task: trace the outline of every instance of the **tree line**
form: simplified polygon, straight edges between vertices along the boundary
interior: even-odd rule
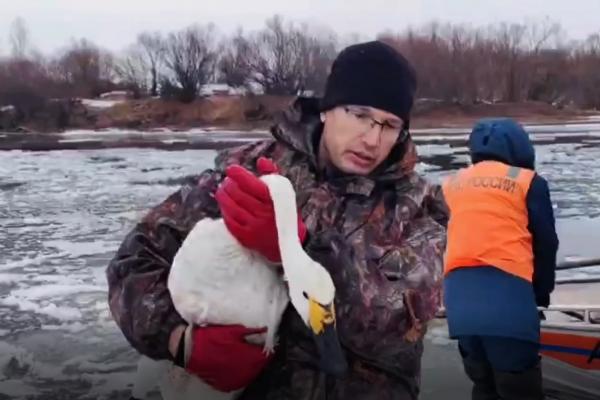
[[[9,55],[0,58],[0,105],[38,104],[52,98],[93,97],[110,90],[128,89],[138,97],[156,96],[190,102],[200,96],[203,85],[216,82],[253,92],[275,95],[295,95],[308,91],[321,95],[331,63],[340,49],[358,40],[352,37],[341,37],[331,30],[288,21],[275,15],[266,21],[263,29],[247,32],[241,29],[230,35],[221,35],[213,24],[197,24],[169,33],[143,32],[124,50],[118,53],[105,50],[87,39],[74,40],[57,54],[50,56],[37,52],[31,42],[25,20],[17,18],[8,31]],[[412,27],[399,32],[381,32],[377,38],[397,47],[414,65],[419,79],[418,96],[439,101],[461,103],[541,101],[559,105],[572,104],[581,107],[600,107],[600,34],[594,34],[583,40],[570,40],[559,24],[546,20],[526,23],[500,23],[480,27],[433,22],[416,28]]]

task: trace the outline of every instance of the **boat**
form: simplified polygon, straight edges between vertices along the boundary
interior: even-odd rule
[[[543,315],[541,323],[541,345],[540,354],[542,358],[542,368],[544,380],[550,383],[572,391],[600,398],[600,285],[582,284],[559,285],[552,297],[552,305],[546,308],[538,308]]]
[[[557,286],[551,296],[551,305],[545,308],[539,307],[541,322],[541,343],[540,354],[542,362],[542,371],[545,389],[549,391],[555,391],[562,394],[563,399],[566,392],[570,399],[600,399],[600,282],[593,278],[593,282],[585,281],[565,283],[557,281]],[[435,317],[441,319],[446,319],[445,307],[442,306]]]

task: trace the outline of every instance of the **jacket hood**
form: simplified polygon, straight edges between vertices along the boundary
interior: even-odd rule
[[[320,118],[320,98],[297,97],[288,109],[275,116],[275,123],[271,130],[275,139],[286,144],[295,150],[308,156],[314,167],[319,168],[318,159],[319,143],[323,128]],[[403,141],[396,144],[392,149],[388,157],[368,177],[374,180],[386,180],[399,178],[413,172],[417,161],[416,146],[408,134]],[[327,170],[332,170],[331,165]],[[338,174],[342,172],[333,172]]]
[[[509,118],[498,118],[496,119],[483,119],[477,122],[472,130],[469,139],[469,147],[473,163],[488,160],[493,160],[503,162],[510,165],[535,170],[535,151],[527,133],[521,125]]]

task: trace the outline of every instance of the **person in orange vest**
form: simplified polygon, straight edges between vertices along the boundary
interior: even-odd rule
[[[558,240],[555,229],[555,222],[548,184],[535,170],[535,151],[523,127],[511,119],[482,119],[476,123],[469,137],[469,147],[472,165],[459,171],[444,181],[443,192],[450,214],[447,233],[447,243],[444,266],[444,300],[450,337],[457,340],[466,374],[473,383],[472,400],[536,400],[544,398],[539,354],[540,322],[537,306],[548,306],[554,286]]]

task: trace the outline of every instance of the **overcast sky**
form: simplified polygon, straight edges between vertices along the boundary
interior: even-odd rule
[[[182,28],[192,23],[214,22],[221,32],[230,32],[240,25],[249,30],[261,28],[265,19],[277,13],[289,19],[327,25],[339,33],[359,32],[368,38],[385,29],[402,30],[409,25],[417,26],[433,19],[444,21],[469,23],[475,25],[485,24],[499,20],[522,23],[526,18],[541,19],[546,16],[561,23],[570,38],[581,39],[593,32],[600,32],[600,0],[99,0],[0,0],[0,55],[9,52],[8,35],[10,23],[19,15],[26,20],[35,47],[45,53],[52,52],[65,45],[73,38],[86,37],[103,47],[119,51],[135,40],[137,33],[146,30],[168,31]]]

